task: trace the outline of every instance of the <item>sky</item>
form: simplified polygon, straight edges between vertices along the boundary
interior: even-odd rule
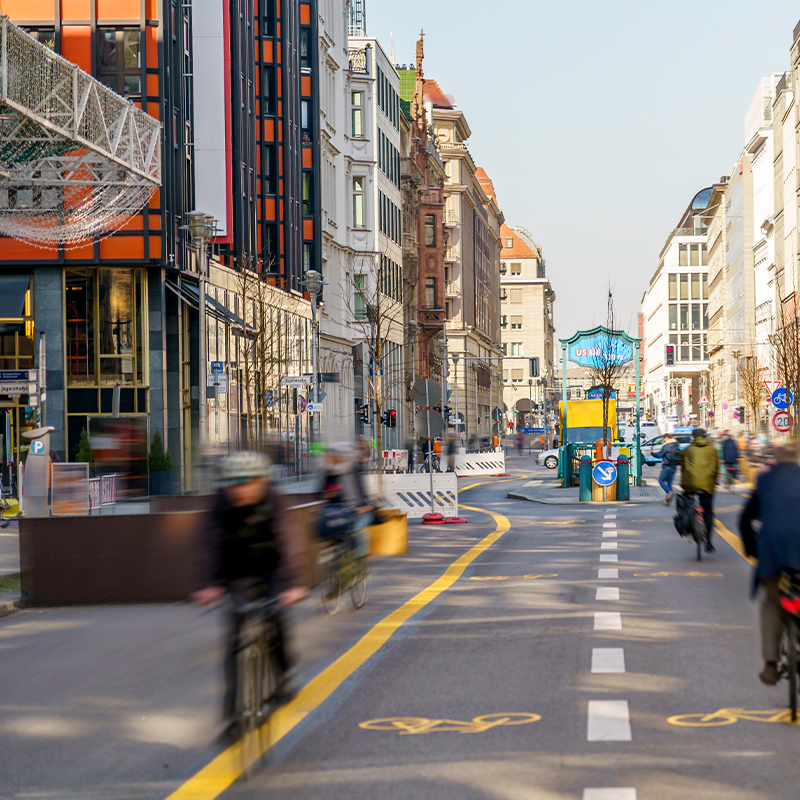
[[[467,144],[472,157],[491,177],[507,224],[525,226],[544,250],[548,276],[556,293],[555,314],[556,337],[568,338],[577,330],[606,322],[606,288],[612,286],[617,324],[634,335],[641,298],[657,266],[660,250],[696,192],[730,173],[744,146],[744,117],[762,76],[789,70],[793,29],[800,19],[800,4],[784,0],[768,3],[716,0],[656,2],[503,0],[432,3],[428,0],[366,0],[367,35],[377,37],[388,54],[392,32],[397,63],[412,63],[420,28],[425,30],[424,76],[434,79],[464,113],[473,134]]]

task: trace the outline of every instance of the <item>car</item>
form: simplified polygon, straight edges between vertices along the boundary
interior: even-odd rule
[[[641,421],[639,436],[641,442],[645,442],[657,437],[662,433],[659,428],[655,423],[648,421]],[[636,425],[621,425],[619,429],[619,441],[630,442],[635,441],[636,435]]]
[[[554,448],[554,449],[543,451],[537,454],[536,461],[538,465],[542,465],[550,469],[556,469],[558,466],[558,460],[559,448]]]
[[[660,461],[660,451],[664,441],[664,435],[659,435],[643,443],[641,446],[642,457],[645,464],[652,465],[657,465]],[[673,435],[682,450],[689,446],[691,442],[691,434],[677,433]]]

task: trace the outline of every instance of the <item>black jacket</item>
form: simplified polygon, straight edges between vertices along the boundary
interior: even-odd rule
[[[735,464],[738,459],[738,448],[734,439],[729,436],[723,443],[722,449],[723,461],[727,464]]]

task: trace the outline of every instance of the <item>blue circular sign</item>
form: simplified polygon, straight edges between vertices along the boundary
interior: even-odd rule
[[[608,486],[614,483],[617,477],[617,470],[616,465],[610,462],[604,461],[596,463],[592,471],[592,475],[596,483],[601,486]]]
[[[780,387],[773,392],[772,397],[772,402],[775,408],[780,410],[784,410],[793,405],[794,399],[792,392],[783,387]]]

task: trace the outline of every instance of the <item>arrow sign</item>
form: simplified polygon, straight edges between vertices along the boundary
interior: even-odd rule
[[[608,486],[614,483],[617,477],[617,468],[612,462],[599,462],[594,467],[592,471],[593,478],[598,485],[603,486]]]

